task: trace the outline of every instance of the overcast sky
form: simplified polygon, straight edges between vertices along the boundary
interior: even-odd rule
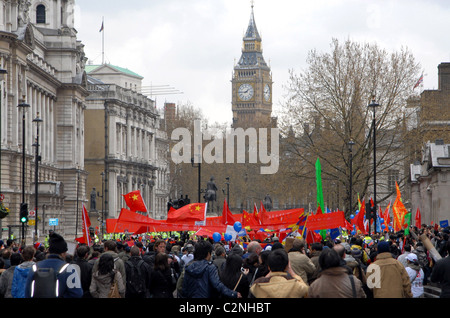
[[[169,85],[185,94],[155,97],[158,108],[162,108],[165,101],[180,104],[189,103],[200,109],[210,122],[231,123],[231,82],[234,63],[240,58],[243,36],[249,22],[251,11],[251,0],[76,0],[76,27],[79,39],[84,43],[87,56],[94,64],[102,64],[102,35],[99,31],[104,17],[105,21],[105,58],[107,63],[127,68],[143,76],[143,86]],[[362,42],[376,43],[390,52],[406,47],[412,52],[424,70],[425,77],[422,89],[437,89],[437,65],[442,62],[450,62],[450,1],[444,0],[277,0],[254,0],[255,20],[262,39],[265,59],[271,65],[274,83],[274,116],[278,110],[286,92],[284,88],[288,81],[288,70],[300,71],[306,67],[307,53],[313,49],[329,52],[332,38]]]

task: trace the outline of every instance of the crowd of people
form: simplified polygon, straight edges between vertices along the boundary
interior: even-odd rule
[[[78,244],[73,254],[68,254],[68,244],[62,236],[56,233],[49,234],[48,247],[38,243],[32,246],[18,246],[14,241],[0,242],[0,298],[167,298],[221,298],[225,299],[252,298],[424,298],[424,285],[432,283],[437,284],[442,290],[440,297],[450,297],[450,227],[438,229],[425,225],[413,230],[418,234],[426,234],[442,258],[435,262],[421,240],[400,232],[395,233],[387,232],[370,235],[348,235],[332,239],[328,236],[320,242],[308,244],[301,238],[288,237],[281,242],[275,235],[262,242],[243,238],[239,241],[215,241],[211,238],[191,236],[184,232],[166,237],[142,235],[105,240],[90,246]]]

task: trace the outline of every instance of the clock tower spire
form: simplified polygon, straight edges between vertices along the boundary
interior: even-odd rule
[[[262,39],[258,31],[255,20],[254,11],[254,5],[252,0],[251,7],[251,14],[248,27],[243,39],[243,44],[241,57],[235,66],[232,81],[232,94],[233,128],[241,127],[243,128],[256,127],[254,128],[272,126],[272,78],[271,69],[264,60],[262,46]]]

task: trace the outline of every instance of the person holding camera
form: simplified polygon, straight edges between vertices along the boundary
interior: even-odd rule
[[[250,282],[247,277],[249,271],[248,267],[247,269],[243,268],[243,261],[242,257],[234,253],[232,253],[226,258],[223,269],[220,272],[219,276],[224,285],[233,290],[239,292],[242,296],[242,298],[247,298],[248,296],[250,286]]]
[[[267,262],[270,271],[267,276],[258,278],[254,283],[250,289],[250,296],[257,298],[303,298],[307,296],[308,292],[308,286],[301,277],[294,273],[290,265],[288,254],[284,249],[277,249],[270,252]]]
[[[168,263],[174,261],[174,257],[172,254],[160,253],[156,253],[154,267],[151,273],[150,280],[150,288],[149,290],[151,298],[173,298],[173,294],[176,288],[177,281],[178,277],[174,270]]]

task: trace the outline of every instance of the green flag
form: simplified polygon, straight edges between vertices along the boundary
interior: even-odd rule
[[[321,169],[320,158],[318,158],[316,162],[316,173],[317,193],[317,207],[320,207],[322,213],[325,213],[324,206],[324,202],[322,184],[321,173]],[[326,237],[327,232],[325,228],[324,230],[320,230],[320,234],[324,240]]]
[[[323,213],[325,211],[324,206],[324,202],[322,186],[321,171],[321,167],[320,158],[318,158],[316,162],[316,173],[317,193],[317,206],[321,206],[320,207]]]
[[[405,236],[410,234],[410,228],[411,224],[412,214],[413,213],[409,212],[405,215],[404,219],[406,223],[404,224],[406,227],[404,231],[404,234]]]

